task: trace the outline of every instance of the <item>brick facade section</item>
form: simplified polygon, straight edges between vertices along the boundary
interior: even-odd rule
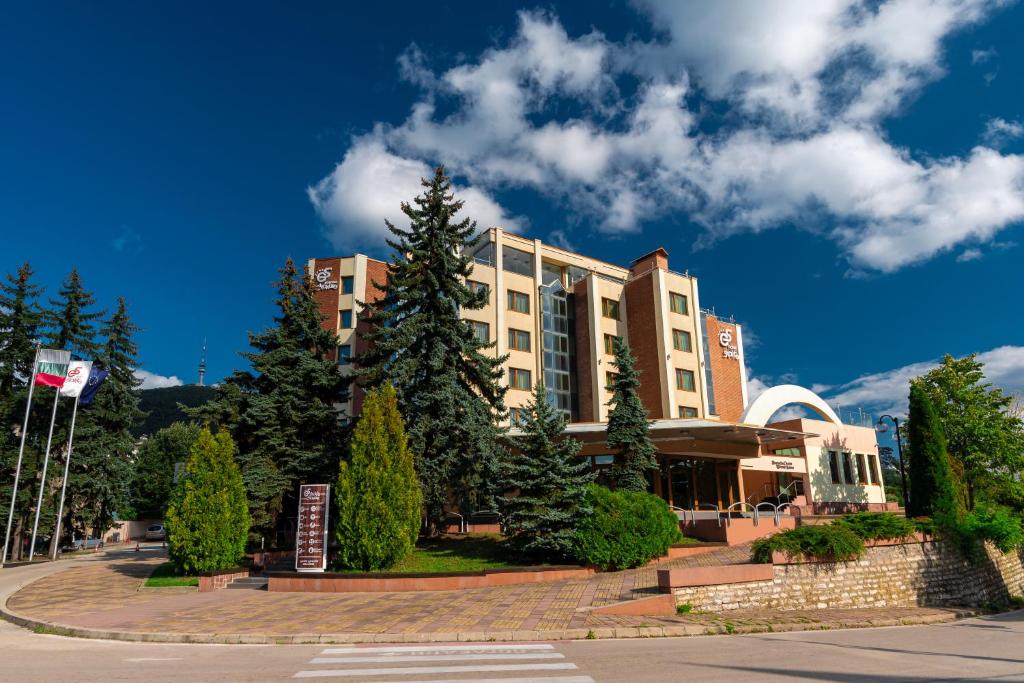
[[[314,259],[314,272],[306,275],[313,279],[316,271],[325,268],[331,268],[331,281],[337,283],[339,289],[318,290],[314,281],[314,292],[313,297],[325,319],[322,324],[325,330],[336,332],[338,328],[339,319],[340,269],[341,258]]]
[[[651,419],[669,418],[674,416],[664,414],[662,397],[666,390],[661,384],[660,369],[664,362],[658,349],[657,341],[662,332],[657,326],[655,280],[653,272],[648,273],[626,283],[623,294],[626,302],[628,340],[633,354],[636,358],[636,368],[640,373],[640,386],[638,394]]]
[[[597,420],[593,410],[592,368],[594,361],[592,354],[590,334],[590,305],[587,288],[587,278],[574,284],[573,291],[574,295],[576,354],[576,381],[580,422],[593,422]]]
[[[665,249],[659,247],[658,249],[635,260],[630,267],[630,276],[642,275],[655,269],[668,270],[668,259],[669,255]]]
[[[708,338],[709,358],[705,360],[711,365],[716,414],[723,420],[737,422],[741,419],[744,411],[742,388],[743,381],[740,364],[738,358],[726,358],[723,354],[723,348],[719,342],[719,333],[723,330],[728,330],[732,333],[733,343],[737,344],[736,325],[721,321],[710,315],[705,319]]]

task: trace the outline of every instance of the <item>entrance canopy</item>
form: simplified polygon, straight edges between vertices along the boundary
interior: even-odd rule
[[[710,457],[730,459],[755,458],[760,454],[762,444],[779,444],[818,435],[804,432],[700,419],[659,419],[651,422],[650,437],[660,454]],[[599,455],[607,453],[606,443],[607,423],[573,423],[566,426],[566,434],[580,441],[583,445],[580,455]],[[513,435],[522,434],[521,430],[515,429],[509,431]]]

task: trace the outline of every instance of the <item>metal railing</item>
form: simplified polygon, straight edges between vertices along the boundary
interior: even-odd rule
[[[757,526],[759,523],[759,513],[757,507],[745,501],[737,501],[726,508],[726,514],[727,524],[731,525],[731,515],[733,508],[739,506],[741,515],[743,514],[744,506],[748,507],[752,510],[753,514],[754,525]]]
[[[687,509],[678,507],[673,505],[668,505],[669,509],[673,511],[680,520],[686,525],[686,517]],[[691,520],[695,522],[695,519]]]
[[[693,509],[693,518],[696,522],[696,513],[702,509],[710,509],[716,512],[716,519],[719,527],[722,527],[721,514],[718,504],[704,503],[706,504],[697,504]]]

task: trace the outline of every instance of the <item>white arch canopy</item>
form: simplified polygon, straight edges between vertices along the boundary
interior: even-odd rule
[[[760,394],[746,409],[741,419],[742,423],[765,426],[770,418],[779,410],[789,404],[796,404],[801,405],[813,411],[826,420],[838,425],[842,423],[839,417],[825,401],[815,393],[801,386],[788,384],[773,387]]]

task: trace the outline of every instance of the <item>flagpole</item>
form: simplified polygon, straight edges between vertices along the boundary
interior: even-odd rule
[[[69,473],[69,468],[77,410],[80,396],[75,398],[69,436],[60,501],[58,511],[54,536],[56,543],[54,543],[50,553],[50,560],[56,560],[56,556],[59,549],[63,507],[65,500],[65,495]]]
[[[51,424],[49,430],[39,491],[38,500],[36,508],[31,543],[29,551],[29,562],[33,560],[35,546],[40,515],[43,496],[45,488],[48,462],[51,446],[57,408],[60,395],[60,387],[54,387],[56,393],[51,418]]]
[[[0,569],[5,565],[9,544],[18,486],[28,426],[39,353],[42,344],[37,344],[31,374],[28,397],[24,419],[13,487],[4,543],[3,552],[0,556]]]

